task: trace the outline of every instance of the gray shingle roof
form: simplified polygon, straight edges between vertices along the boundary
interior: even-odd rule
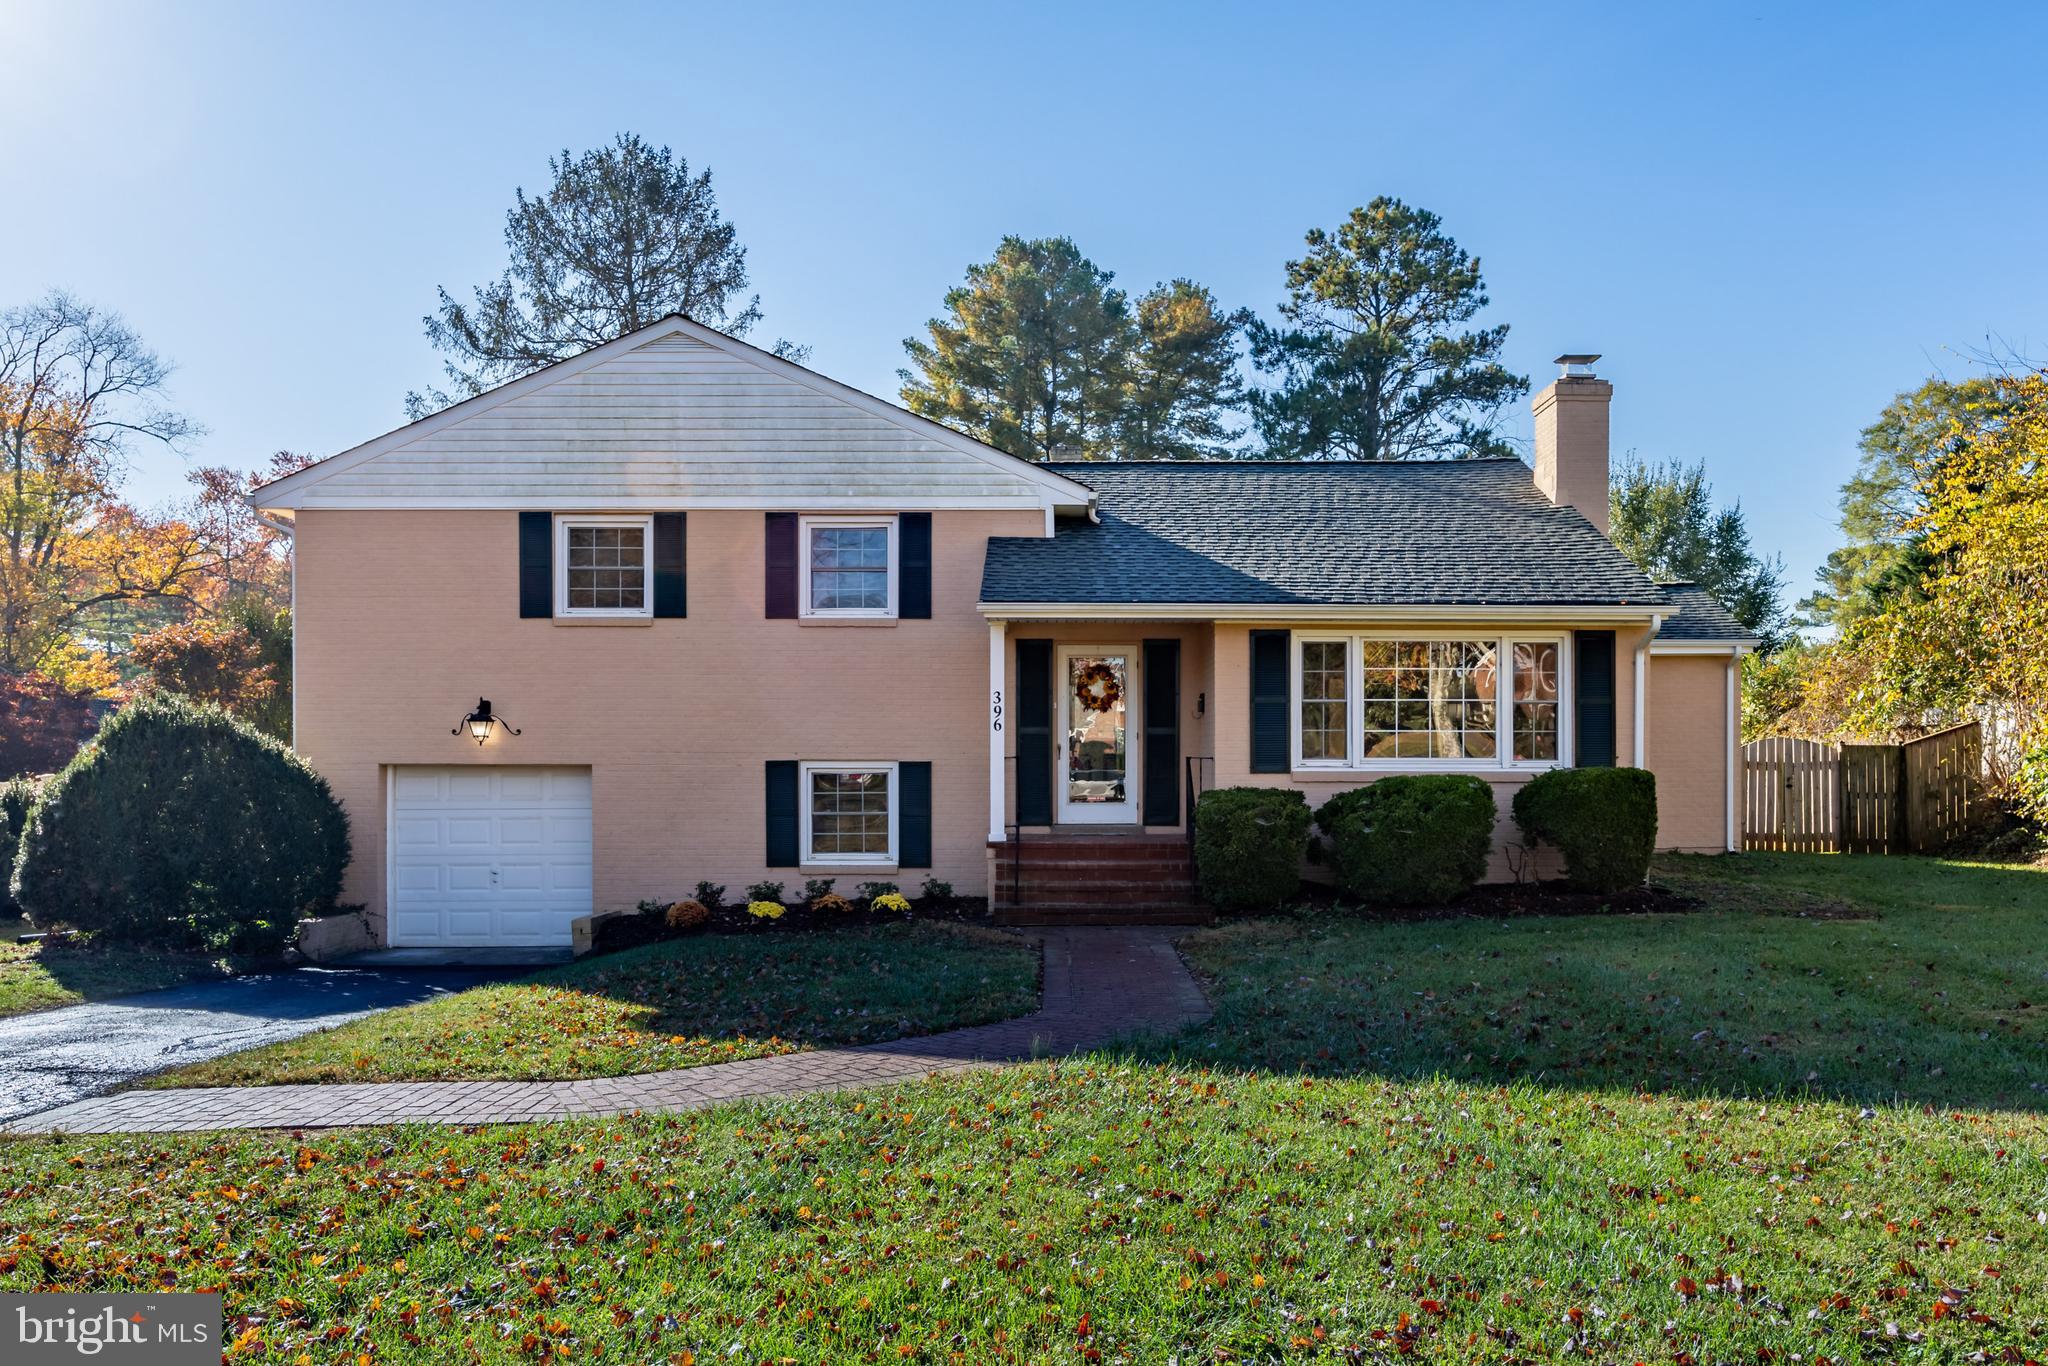
[[[1657,636],[1658,641],[1758,644],[1757,637],[1732,616],[1707,589],[1690,582],[1667,582],[1659,585],[1670,602],[1678,609],[1676,614],[1666,618]]]
[[[1050,467],[1099,491],[1100,525],[1063,519],[1051,539],[993,538],[989,544],[981,597],[988,603],[1404,605],[1661,605],[1665,595],[1577,511],[1552,505],[1535,487],[1530,469],[1518,460],[1383,463],[1151,462],[1058,463]]]

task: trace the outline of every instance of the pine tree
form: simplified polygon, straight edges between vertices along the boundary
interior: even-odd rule
[[[428,339],[449,358],[443,363],[450,390],[408,394],[407,413],[413,419],[677,313],[741,337],[761,318],[758,296],[747,295],[746,251],[718,208],[709,169],[692,175],[686,160],[624,133],[609,146],[572,158],[568,150],[548,162],[553,184],[531,200],[518,188],[504,231],[511,264],[499,280],[476,289],[467,306],[440,289],[438,314],[423,319]],[[776,352],[801,360],[804,349],[778,342]]]
[[[1246,399],[1238,366],[1237,337],[1251,320],[1250,310],[1221,311],[1211,291],[1187,279],[1175,279],[1142,295],[1135,310],[1139,344],[1132,358],[1118,453],[1125,459],[1213,459],[1227,456],[1244,429],[1229,422],[1228,415],[1242,408]]]
[[[1460,331],[1488,302],[1478,261],[1442,231],[1439,216],[1382,195],[1350,215],[1334,232],[1311,229],[1304,258],[1286,264],[1288,295],[1279,312],[1290,326],[1251,325],[1252,360],[1261,370],[1278,377],[1276,386],[1252,394],[1252,411],[1268,455],[1276,458],[1373,460],[1491,456],[1513,454],[1494,428],[1502,409],[1528,392],[1528,382],[1498,364],[1507,326]]]
[[[992,261],[968,267],[967,281],[945,295],[946,316],[928,322],[928,340],[904,340],[914,367],[899,371],[905,406],[1006,451],[1031,459],[1206,458],[1222,455],[1239,434],[1226,419],[1244,401],[1236,370],[1236,341],[1250,314],[1221,312],[1209,290],[1182,278],[1157,286],[1133,304],[1068,238],[1028,239],[1004,237]]]

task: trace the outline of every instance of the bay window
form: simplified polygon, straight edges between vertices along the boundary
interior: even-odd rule
[[[1550,766],[1563,761],[1561,638],[1437,638],[1369,634],[1301,635],[1295,637],[1294,763],[1301,768],[1493,767]]]

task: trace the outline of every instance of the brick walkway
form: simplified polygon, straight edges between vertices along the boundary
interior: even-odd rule
[[[96,1097],[21,1119],[8,1128],[13,1133],[87,1133],[269,1128],[314,1128],[414,1122],[476,1124],[689,1109],[742,1098],[793,1095],[914,1079],[938,1072],[1067,1054],[1140,1030],[1170,1030],[1208,1017],[1207,1003],[1173,947],[1174,931],[1145,928],[1063,928],[1043,932],[1044,984],[1040,1011],[1011,1021],[856,1048],[837,1048],[633,1076],[566,1081],[415,1082],[137,1090]]]

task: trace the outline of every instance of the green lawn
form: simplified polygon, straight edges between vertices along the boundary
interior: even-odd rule
[[[1147,1053],[1226,1066],[1410,1078],[1439,1075],[1477,1082],[1529,1080],[1553,1087],[1620,1088],[1697,1095],[1819,1095],[1847,1101],[2035,1109],[2048,1105],[2048,871],[1915,860],[1753,855],[1662,860],[1654,879],[1705,903],[1690,914],[1373,924],[1339,914],[1225,925],[1184,940],[1184,955],[1218,985],[1216,1020],[1183,1040],[1148,1044]]]
[[[17,942],[17,936],[28,928],[23,921],[0,921],[0,1018],[224,975],[225,964],[197,955],[170,953],[143,948],[58,947]]]
[[[2048,1103],[2012,1071],[2023,1047],[1994,1013],[2047,992],[2048,874],[1919,862],[1753,857],[1664,867],[1713,906],[1686,916],[1354,927],[1323,920],[1218,928],[1188,944],[1214,980],[1218,1017],[1198,1030],[1108,1056],[948,1077],[927,1083],[670,1117],[458,1131],[420,1127],[293,1136],[156,1135],[0,1145],[0,1288],[222,1287],[242,1341],[234,1360],[968,1361],[1367,1360],[1678,1362],[2022,1361],[2048,1357]],[[1797,1026],[1818,1064],[1802,1068],[1762,1038]],[[1893,1068],[1890,1054],[1922,1028],[1940,1036]],[[1872,1032],[1857,1056],[1845,1020]]]
[[[381,1013],[337,1028],[153,1076],[145,1085],[172,1086],[427,1079],[538,1079],[626,1075],[792,1052],[811,1046],[872,1042],[1023,1015],[1036,1007],[1037,952],[1014,935],[946,924],[897,923],[823,933],[696,936],[581,961],[513,982],[486,986]]]

